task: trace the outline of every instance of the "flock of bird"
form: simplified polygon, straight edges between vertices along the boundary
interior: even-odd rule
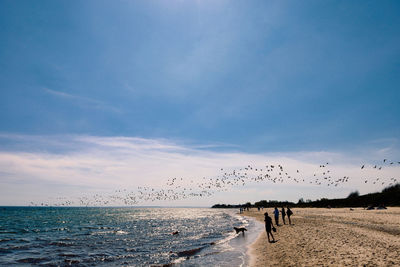
[[[143,203],[153,202],[174,201],[199,197],[208,197],[218,192],[227,191],[232,188],[242,186],[253,183],[284,183],[293,182],[299,184],[309,184],[320,186],[336,187],[352,180],[349,176],[336,177],[331,169],[329,162],[327,162],[318,166],[312,174],[304,174],[299,170],[287,169],[281,164],[274,165],[266,164],[262,167],[257,167],[250,165],[241,168],[230,170],[224,170],[224,168],[220,168],[220,174],[213,177],[203,177],[200,179],[187,179],[175,177],[167,179],[166,183],[157,188],[144,186],[138,186],[135,190],[119,189],[109,194],[97,194],[81,197],[74,200],[60,197],[48,203],[37,203],[31,202],[31,206],[98,206],[121,205],[131,206]],[[397,178],[362,178],[365,184],[369,183],[382,186],[390,186],[394,185],[398,182]],[[360,167],[362,172],[368,169],[373,170],[380,171],[384,168],[400,164],[400,162],[389,161],[385,159],[380,164],[370,166],[365,164]]]

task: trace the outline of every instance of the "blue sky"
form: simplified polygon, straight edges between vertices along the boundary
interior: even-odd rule
[[[387,151],[383,156],[399,157],[400,147],[400,22],[398,1],[198,1],[112,1],[23,1],[0,1],[0,150],[9,153],[55,153],[69,155],[65,149],[36,139],[62,140],[64,136],[130,137],[164,141],[212,152],[230,152],[252,154],[310,152],[321,151],[355,155],[363,151]],[[0,180],[9,181],[11,175],[0,175]],[[28,145],[32,137],[36,140]],[[19,141],[22,135],[24,145]]]

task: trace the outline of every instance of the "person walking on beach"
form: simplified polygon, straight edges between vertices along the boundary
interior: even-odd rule
[[[271,217],[269,217],[267,211],[264,215],[265,226],[267,234],[268,242],[272,243],[276,242],[275,241],[274,237],[271,231],[273,229],[274,229]],[[272,241],[270,240],[270,236],[272,237]]]
[[[289,222],[290,226],[291,225],[291,221],[290,217],[293,213],[289,207],[287,207],[287,215]]]
[[[275,207],[274,212],[275,221],[277,226],[279,226],[279,209],[278,211],[277,207]]]
[[[281,212],[283,223],[286,224],[285,219],[286,213],[284,207],[282,207]]]

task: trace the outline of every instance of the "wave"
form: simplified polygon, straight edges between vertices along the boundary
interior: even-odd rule
[[[64,259],[64,263],[67,265],[76,265],[80,263],[82,261],[80,261],[76,259]]]
[[[209,246],[214,245],[216,244],[213,242],[212,242],[207,245],[199,247],[192,249],[182,251],[174,253],[179,257],[189,257],[193,256],[198,253],[202,250]]]
[[[154,265],[167,266],[171,263],[186,266],[197,265],[206,266],[212,259],[226,257],[222,255],[229,247],[229,241],[239,236],[233,231],[233,226],[246,227],[248,222],[231,210],[191,209],[125,209],[121,210],[112,208],[102,209],[88,209],[83,212],[77,213],[75,208],[60,209],[61,214],[38,216],[36,209],[25,209],[20,212],[20,218],[30,217],[32,222],[30,227],[23,225],[16,225],[10,228],[0,230],[0,236],[4,231],[13,233],[2,236],[0,240],[0,256],[5,259],[11,252],[14,257],[9,257],[1,264],[30,265],[50,264],[59,265],[117,265],[148,266]],[[113,212],[111,216],[104,216],[105,209]],[[16,220],[15,216],[10,216],[3,221]],[[170,232],[179,230],[179,235],[172,236]],[[52,260],[46,260],[51,254]]]
[[[5,252],[9,251],[12,252],[18,250],[27,250],[33,248],[29,245],[20,245],[22,246],[15,245],[11,245],[13,246],[3,247],[5,248],[0,248],[0,252]]]
[[[18,259],[17,262],[21,263],[25,263],[36,264],[46,261],[50,261],[51,259],[52,258],[44,257],[33,258],[29,257],[31,258],[26,258]]]
[[[71,242],[53,241],[55,242],[50,242],[49,245],[61,247],[68,247],[75,246],[75,243]]]

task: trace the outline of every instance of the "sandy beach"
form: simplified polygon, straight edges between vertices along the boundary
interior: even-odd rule
[[[359,207],[352,210],[348,208],[333,209],[313,208],[293,208],[292,225],[283,225],[280,216],[280,223],[274,236],[277,241],[276,243],[269,243],[265,231],[258,236],[257,241],[250,246],[250,266],[254,267],[263,266],[378,266],[400,266],[400,207],[390,207],[386,210],[365,210]],[[263,213],[267,211],[271,217],[273,209],[269,208],[259,211],[255,209],[244,212],[245,216],[253,217],[262,222],[264,218]]]

